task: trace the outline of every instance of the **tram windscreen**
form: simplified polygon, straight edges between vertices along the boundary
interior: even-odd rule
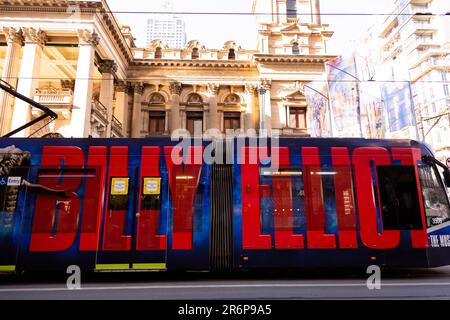
[[[450,213],[449,202],[446,193],[446,189],[445,189],[439,174],[438,168],[427,164],[419,165],[419,171],[426,215],[427,227],[432,227],[441,224],[450,220]]]
[[[418,189],[414,166],[378,166],[377,170],[379,193],[383,226],[384,230],[422,230],[422,225],[421,213],[420,210]]]

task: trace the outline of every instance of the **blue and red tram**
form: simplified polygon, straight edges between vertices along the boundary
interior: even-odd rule
[[[86,271],[125,270],[203,270],[216,271],[279,268],[326,267],[366,267],[373,264],[394,267],[432,267],[450,264],[450,208],[445,177],[449,174],[439,165],[426,145],[408,140],[319,139],[291,137],[263,146],[236,139],[227,142],[193,141],[192,145],[184,146],[167,138],[127,139],[0,139],[0,272],[65,271],[68,266],[75,265]],[[215,162],[205,161],[210,156],[215,157]]]

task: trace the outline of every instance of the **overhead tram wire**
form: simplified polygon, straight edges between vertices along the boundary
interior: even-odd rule
[[[189,11],[134,11],[114,10],[110,10],[86,8],[81,8],[79,12],[87,13],[110,14],[134,14],[157,15],[238,15],[247,16],[259,15],[263,16],[266,15],[271,16],[274,14],[270,12],[215,12],[211,11],[207,12]],[[71,12],[67,11],[68,7],[47,7],[43,6],[37,7],[31,7],[9,8],[4,5],[0,6],[1,11],[16,12],[21,12],[25,11],[34,12],[46,12],[66,14]],[[348,12],[326,13],[321,12],[319,16],[390,16],[394,13],[354,13]],[[295,14],[300,17],[303,16],[314,16],[317,14],[311,13],[299,13]],[[450,16],[450,12],[445,13],[430,13],[434,16]],[[279,14],[279,16],[286,16],[289,14]],[[402,14],[405,15],[416,15],[413,13],[409,14]],[[73,13],[77,12],[75,9]]]

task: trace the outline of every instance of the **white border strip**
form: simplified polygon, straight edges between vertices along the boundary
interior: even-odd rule
[[[169,285],[165,286],[161,285],[145,286],[133,286],[89,287],[85,287],[78,290],[70,290],[66,288],[22,288],[0,289],[0,293],[5,292],[47,292],[70,291],[95,291],[118,290],[133,290],[156,289],[185,289],[226,288],[279,288],[296,287],[300,288],[305,287],[367,287],[367,283],[354,283],[332,284],[265,284],[219,285]],[[383,283],[382,287],[401,287],[424,286],[450,286],[450,282],[418,282],[416,283]]]

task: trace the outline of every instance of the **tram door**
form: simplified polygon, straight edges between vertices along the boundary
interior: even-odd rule
[[[0,178],[0,260],[0,273],[9,272],[14,272],[16,268],[16,264],[18,251],[18,242],[21,226],[21,220],[24,206],[18,206],[20,187],[22,180],[20,176],[4,176]]]
[[[166,270],[166,250],[167,214],[162,211],[162,200],[163,190],[167,187],[159,173],[158,163],[152,165],[152,155],[147,160],[142,162],[142,167],[121,167],[119,160],[116,167],[111,166],[107,182],[108,183],[103,224],[102,244],[96,258],[96,270]]]

